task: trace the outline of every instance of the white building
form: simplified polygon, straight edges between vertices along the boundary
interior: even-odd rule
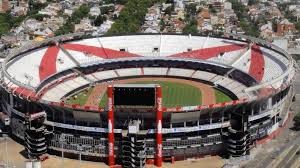
[[[60,4],[58,3],[52,3],[50,4],[45,8],[39,11],[38,13],[41,14],[52,16],[53,16],[57,15],[58,11],[60,11],[62,8]]]
[[[72,16],[72,15],[74,11],[73,9],[65,9],[64,12],[65,15]]]
[[[111,27],[114,22],[112,21],[108,20],[106,21],[102,24],[100,25],[102,26],[98,27],[97,32],[99,34],[106,33]]]
[[[43,23],[34,19],[29,19],[25,21],[24,21],[22,26],[23,26],[26,31],[34,31],[42,28],[43,27]]]
[[[98,6],[92,6],[94,7],[90,8],[90,10],[89,14],[92,16],[99,16],[101,13],[100,7]]]
[[[232,3],[228,2],[225,2],[224,5],[224,10],[231,10],[232,8]]]

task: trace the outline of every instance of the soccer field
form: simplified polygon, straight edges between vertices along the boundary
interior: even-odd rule
[[[68,99],[66,103],[69,104],[77,104],[82,106],[85,105],[86,102],[93,90],[93,88],[88,88],[80,92],[74,96],[70,97],[69,100]]]
[[[188,84],[168,81],[140,81],[138,82],[127,83],[130,84],[158,84],[162,87],[163,95],[163,102],[162,102],[164,107],[188,106],[201,105],[202,103],[202,94],[199,88],[196,87]],[[87,101],[88,98],[93,90],[93,88],[89,88],[84,91],[81,92],[76,95],[77,98],[71,97],[67,102],[67,104],[78,104],[84,106]],[[216,89],[215,88],[215,93],[216,103],[226,102],[231,101],[231,98],[222,92]],[[101,107],[105,107],[107,104],[107,98],[106,91],[98,105]]]
[[[198,105],[202,103],[201,99],[202,101],[201,91],[197,88],[191,85],[181,83],[162,81],[143,81],[139,82],[135,82],[130,84],[158,84],[162,87],[163,95],[163,102],[162,102],[164,107],[188,106]],[[107,95],[104,95],[100,103],[100,106],[105,106],[107,102]]]
[[[232,101],[232,99],[228,96],[222,92],[216,89],[215,90],[216,103],[219,103]]]

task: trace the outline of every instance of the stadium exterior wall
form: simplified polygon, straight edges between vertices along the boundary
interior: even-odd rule
[[[188,157],[194,157],[211,154],[225,154],[235,146],[230,143],[231,139],[238,131],[234,130],[233,115],[241,114],[247,121],[247,129],[243,131],[243,137],[250,146],[255,145],[257,141],[260,143],[262,139],[272,137],[277,130],[287,121],[289,106],[294,95],[293,90],[293,75],[289,76],[288,69],[283,75],[274,80],[263,83],[251,83],[247,91],[256,91],[260,88],[272,85],[272,82],[284,79],[287,81],[284,85],[270,94],[252,99],[248,100],[243,99],[230,102],[203,106],[187,107],[163,108],[163,121],[162,125],[163,143],[163,150],[162,154],[165,159],[172,157],[179,159],[184,159]],[[29,134],[25,124],[32,118],[43,117],[42,125],[45,127],[46,146],[49,153],[58,153],[62,151],[71,155],[76,155],[80,154],[84,155],[86,159],[93,158],[104,158],[108,157],[109,150],[108,145],[108,138],[109,129],[107,109],[95,107],[95,108],[86,107],[70,106],[63,103],[40,101],[30,97],[11,89],[5,81],[10,80],[21,86],[25,84],[19,83],[7,74],[5,66],[3,66],[1,77],[1,109],[11,117],[11,128],[12,134],[18,138],[27,142],[30,136],[37,136],[33,133]],[[147,158],[154,158],[156,153],[156,142],[155,138],[156,128],[153,124],[155,120],[155,110],[145,113],[145,117],[136,115],[141,119],[144,124],[141,128],[144,134],[138,135],[145,140]],[[128,128],[123,126],[128,113],[115,111],[114,148],[114,153],[117,158],[122,157],[122,131]],[[278,49],[271,45],[259,40],[243,36],[239,36],[236,40],[245,41],[249,40],[280,53],[285,56],[284,51]],[[27,52],[35,48],[48,45],[54,41],[47,41],[30,47],[25,51]],[[178,116],[190,113],[192,117],[180,120],[172,120],[173,116],[178,118]],[[13,54],[8,58],[4,64],[20,55],[21,52],[17,51],[17,54]],[[50,77],[40,84],[47,83],[52,80]],[[237,69],[232,67],[227,71],[232,72]],[[32,147],[26,143],[24,144],[27,148]],[[295,68],[294,65],[290,65],[290,69]],[[292,58],[289,63],[294,64]],[[40,122],[34,124],[40,126]],[[249,74],[248,78],[253,79]],[[68,40],[73,40],[77,38],[72,38]],[[78,39],[82,39],[81,35]],[[60,37],[56,40],[61,40]]]
[[[210,117],[202,120],[200,111],[200,119],[191,126],[186,126],[188,122],[178,123],[173,125],[182,125],[182,127],[175,127],[170,123],[163,123],[163,132],[164,136],[163,147],[163,156],[166,158],[175,156],[176,160],[191,157],[198,157],[204,155],[217,154],[221,154],[225,152],[224,140],[224,136],[228,130],[230,123],[226,115],[228,107],[224,108],[208,109],[208,114],[217,110],[223,111],[223,115],[217,116],[217,118]],[[82,155],[97,157],[107,157],[107,129],[106,116],[105,112],[99,113],[101,122],[99,127],[92,127],[82,124],[85,122],[77,121],[73,123],[68,123],[66,118],[67,114],[71,110],[64,107],[58,108],[48,106],[45,110],[48,115],[52,112],[60,114],[65,121],[47,119],[44,124],[46,125],[48,131],[54,133],[48,136],[48,148],[49,152],[60,151],[64,150],[65,153],[79,154],[78,145],[84,145],[84,149]],[[282,96],[272,105],[267,108],[266,101],[261,102],[259,101],[253,103],[258,104],[262,104],[259,111],[252,110],[250,117],[252,124],[249,130],[251,133],[251,140],[252,144],[270,135],[279,128],[279,124],[280,120],[284,119],[288,113],[284,112],[286,106],[290,103],[293,93],[287,88]],[[2,94],[9,97],[2,96],[2,109],[8,113],[12,119],[11,125],[13,135],[24,140],[24,119],[25,115],[23,111],[19,111],[13,108],[16,104],[17,99],[22,100],[11,95],[2,90]],[[153,137],[154,129],[148,129],[146,138],[147,158],[154,158],[155,152],[155,140]],[[117,158],[119,155],[121,142],[121,129],[115,129],[116,138],[115,147],[115,152]],[[228,110],[248,110],[246,109],[254,104],[242,104],[234,106]],[[62,149],[61,136],[65,136],[64,149]],[[168,116],[164,115],[164,120],[168,122]],[[84,111],[85,115],[90,112]],[[239,109],[239,106],[243,107]]]

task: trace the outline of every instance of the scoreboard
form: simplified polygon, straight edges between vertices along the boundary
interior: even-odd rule
[[[113,98],[114,106],[116,107],[120,107],[124,108],[129,107],[155,107],[156,105],[156,84],[121,84],[117,85],[113,85]]]

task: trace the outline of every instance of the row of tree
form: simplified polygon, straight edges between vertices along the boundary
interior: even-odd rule
[[[115,21],[111,28],[108,32],[108,34],[121,33],[129,33],[138,32],[141,26],[144,22],[144,19],[149,7],[150,7],[161,0],[128,0],[123,9],[120,13],[118,17]]]
[[[192,3],[185,6],[185,8],[186,15],[185,16],[185,22],[186,24],[184,28],[183,29],[183,33],[198,33],[198,29],[196,17],[195,17],[197,13],[198,13],[197,8],[195,3]]]
[[[294,125],[297,130],[300,130],[300,112],[299,112],[295,114],[294,119]]]
[[[246,35],[257,37],[260,35],[259,28],[258,30],[258,25],[257,25],[251,21],[247,13],[248,11],[248,10],[245,5],[243,5],[240,1],[236,0],[227,0],[232,3],[232,8],[235,12],[238,18],[239,22],[239,26],[244,30]],[[253,4],[259,3],[254,0],[251,0],[250,3]]]
[[[55,34],[56,36],[65,34],[70,33],[72,33],[74,30],[75,24],[79,24],[82,19],[89,16],[90,6],[86,4],[84,4],[79,7],[79,8],[75,10],[71,16],[72,17],[67,18],[67,19],[64,25],[59,28],[59,29],[55,31]]]
[[[0,16],[0,36],[4,34],[9,32],[12,28],[19,26],[26,18],[35,18],[40,19],[39,15],[37,14],[39,10],[40,10],[45,7],[46,7],[47,3],[41,4],[43,3],[34,2],[31,0],[29,2],[29,11],[26,16],[13,16],[11,15],[11,11],[7,11],[6,13],[1,13]]]

